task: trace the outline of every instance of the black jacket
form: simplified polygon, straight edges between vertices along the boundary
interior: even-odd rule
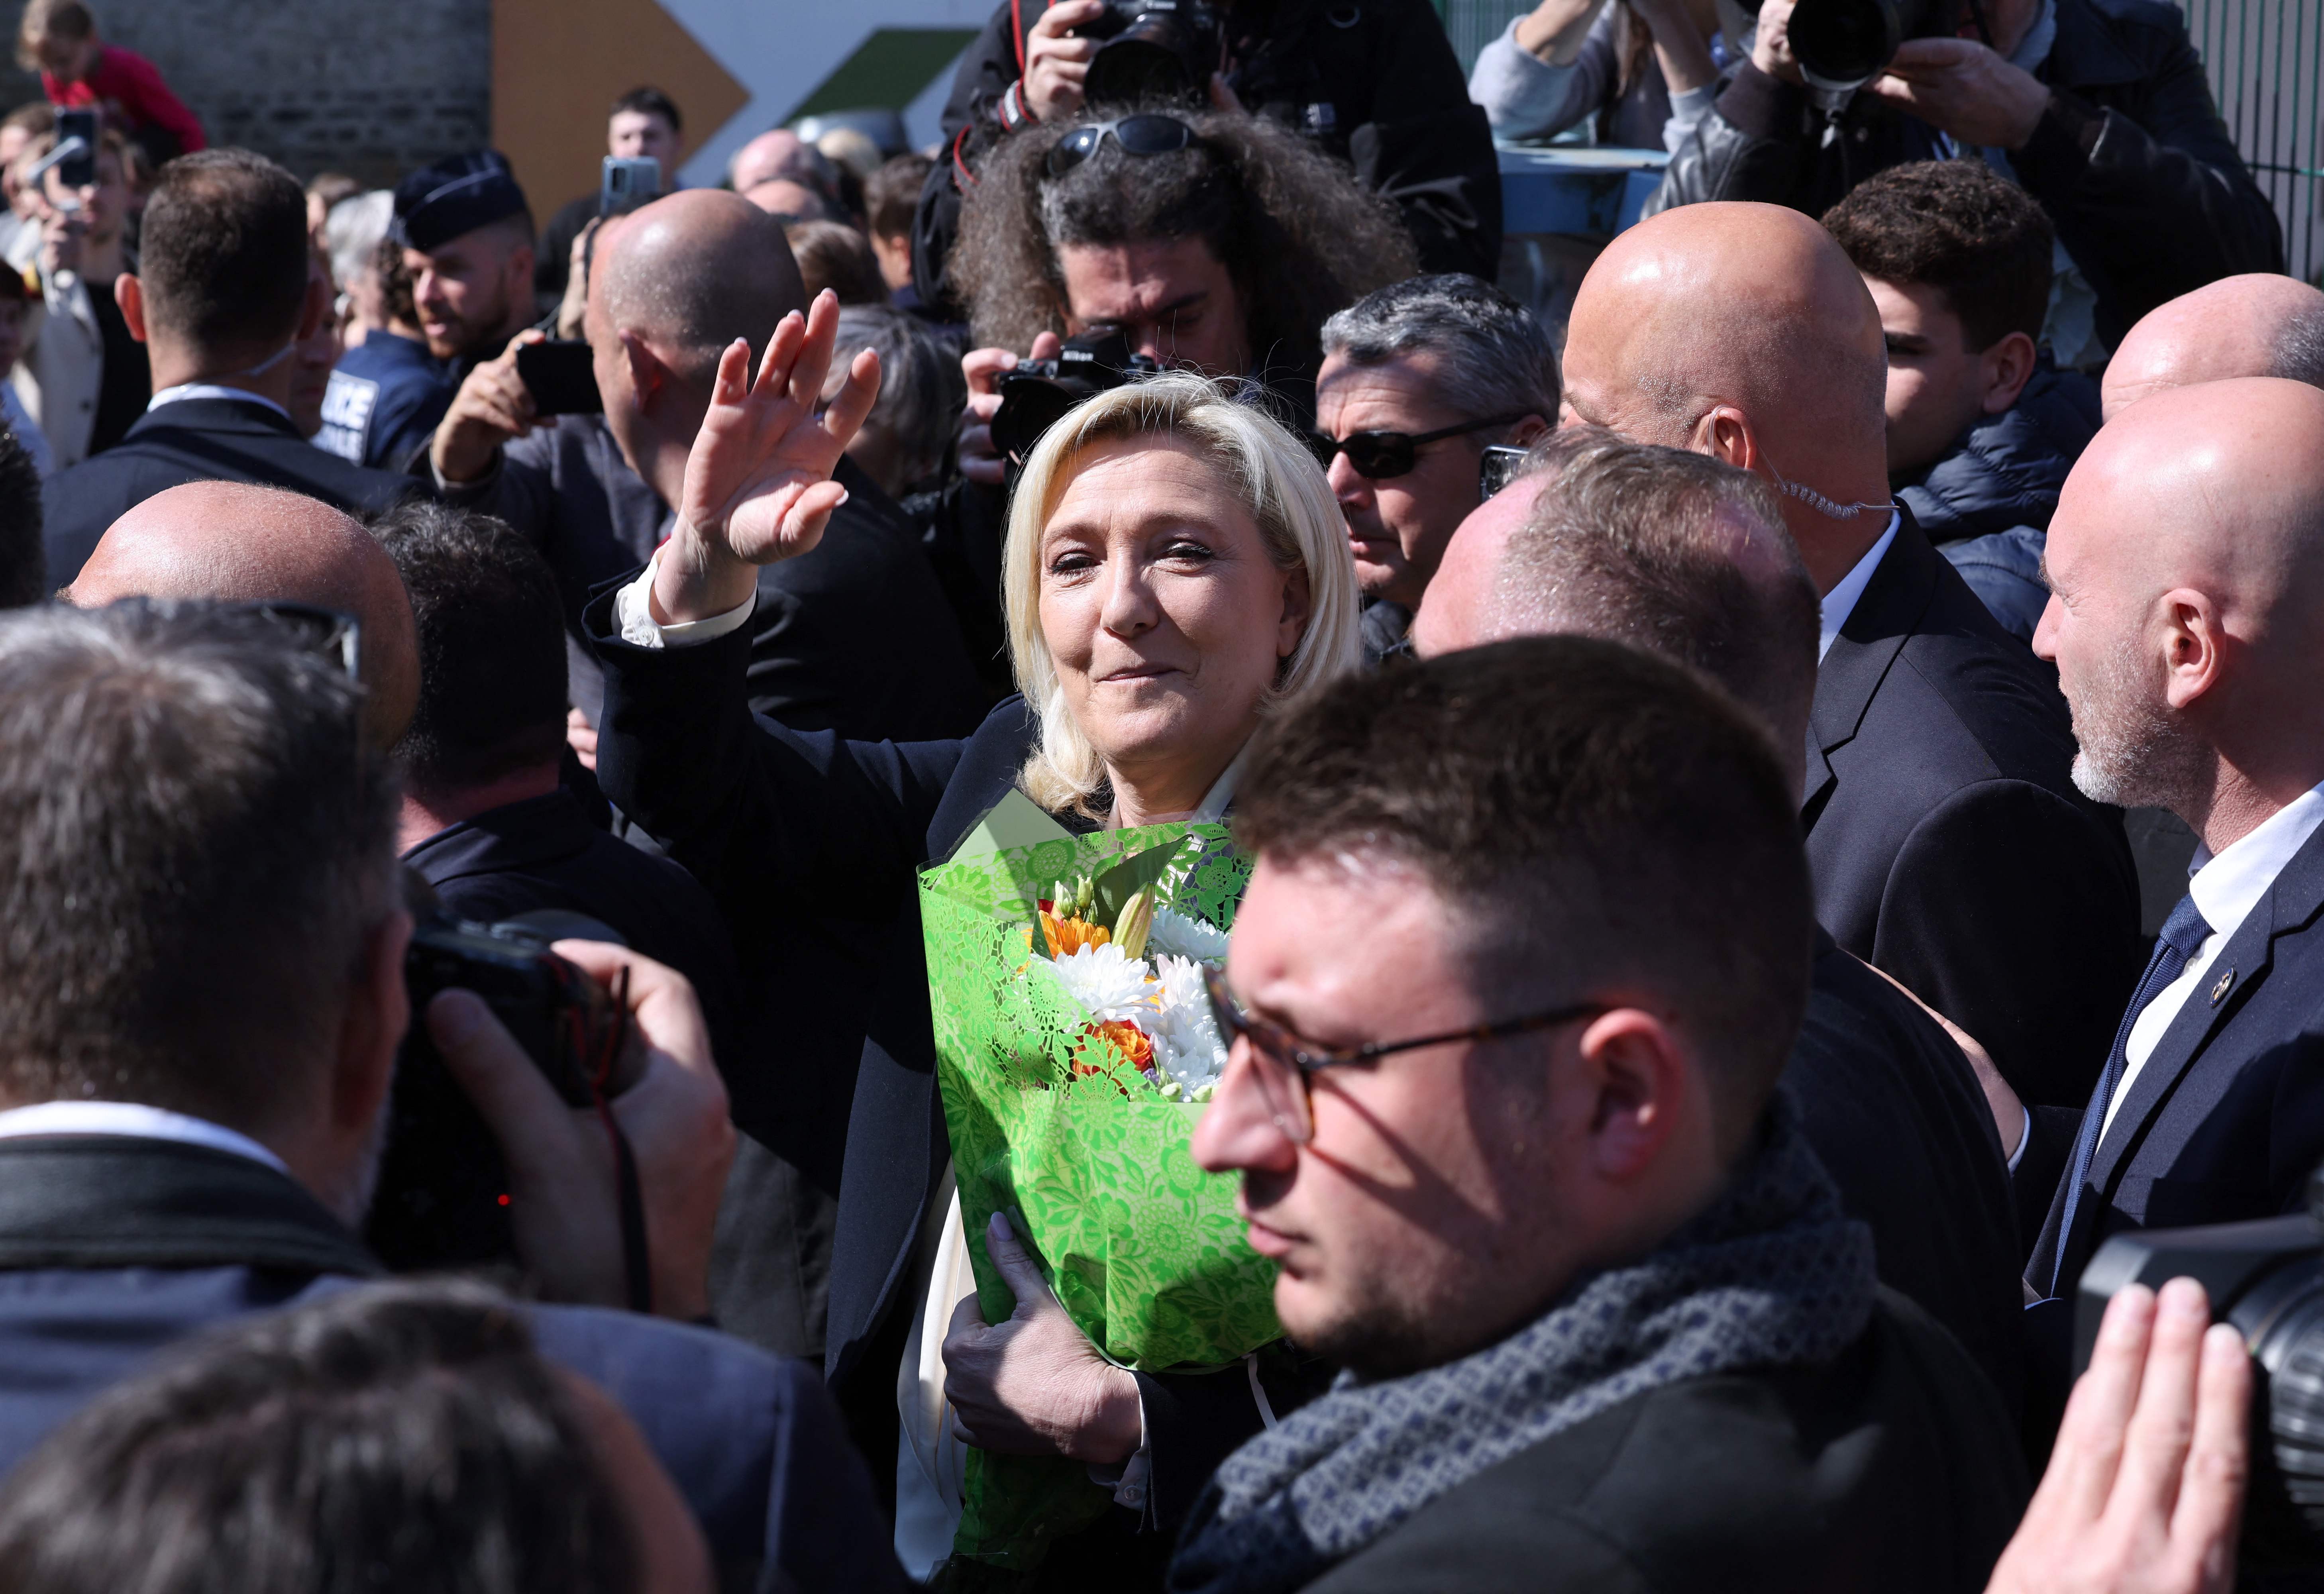
[[[2075,1105],[2087,1100],[2138,971],[2136,880],[2116,811],[2089,804],[2069,779],[2075,745],[2055,679],[2019,640],[2005,632],[1905,514],[1895,539],[1821,664],[1807,744],[1804,817],[1819,919],[1842,946],[1888,972],[1982,1043],[2019,1096],[2029,1103]]]
[[[2017,1525],[2028,1491],[2014,1429],[1961,1350],[1908,1303],[1884,1289],[1865,1335],[1830,1364],[1691,1378],[1628,1400],[1506,1460],[1438,1498],[1309,1585],[1310,1594],[1641,1594],[1715,1589],[1729,1594],[1974,1594]]]
[[[0,1472],[99,1392],[198,1331],[244,1315],[309,1301],[381,1272],[378,1261],[304,1189],[257,1161],[219,1150],[136,1137],[55,1136],[0,1140]],[[751,1587],[750,1567],[769,1562],[772,1587],[805,1589],[899,1589],[905,1586],[877,1518],[862,1460],[848,1449],[828,1397],[807,1368],[770,1358],[723,1335],[629,1313],[531,1304],[524,1312],[544,1357],[597,1383],[626,1409],[694,1512],[732,1586]]]
[[[56,475],[42,489],[48,576],[52,586],[70,585],[113,521],[139,503],[170,488],[198,481],[241,482],[283,487],[359,515],[382,510],[418,490],[407,477],[355,465],[311,444],[282,416],[259,401],[198,398],[176,401],[142,417],[116,446]]]
[[[828,1055],[799,1059],[765,1086],[788,1110],[784,1132],[801,1157],[823,1156],[844,1140],[825,1351],[825,1371],[865,1454],[891,1459],[897,1451],[897,1368],[927,1281],[916,1242],[950,1156],[938,1088],[915,880],[919,866],[945,858],[1014,784],[1037,731],[1021,698],[1003,702],[967,740],[875,744],[791,731],[750,714],[742,691],[747,643],[742,632],[685,649],[638,650],[611,633],[609,593],[588,610],[589,631],[607,670],[599,771],[609,796],[712,890],[747,970],[767,969],[778,1009],[829,1031],[846,1015],[860,1015],[862,1044],[851,1074]],[[1153,1470],[1148,1514],[1174,1528],[1222,1455],[1263,1425],[1240,1368],[1220,1377],[1139,1376]],[[880,949],[844,986],[822,971],[810,985],[770,960],[785,926],[804,915],[848,919],[877,934]],[[1269,1382],[1269,1397],[1279,1413],[1309,1391]]]
[[[1490,281],[1499,273],[1502,207],[1498,161],[1486,114],[1469,100],[1465,78],[1434,6],[1422,0],[1247,0],[1230,17],[1233,65],[1225,75],[1246,107],[1305,132],[1331,154],[1351,161],[1362,185],[1397,204],[1426,272],[1465,272]],[[995,109],[1019,76],[1025,40],[1047,7],[1047,0],[1001,1],[961,61],[941,123],[944,150],[922,192],[914,229],[914,283],[923,302],[952,303],[945,267],[957,230],[963,179],[1001,131]]]
[[[2272,206],[2252,180],[2219,116],[2180,9],[2153,0],[2056,0],[2057,39],[2038,74],[2052,89],[2050,103],[2028,144],[2007,157],[2020,183],[2040,201],[2098,298],[2097,331],[2111,347],[2141,316],[2163,302],[2228,274],[2283,270],[2281,229]],[[1819,216],[1864,177],[1889,166],[1942,154],[1934,130],[1868,95],[1858,95],[1843,115],[1841,135],[1825,146],[1822,122],[1800,88],[1767,77],[1745,60],[1726,80],[1716,102],[1675,153],[1648,212],[1700,200],[1757,200],[1784,204]]]
[[[1945,1031],[1899,991],[1820,933],[1806,1017],[1782,1077],[1805,1136],[1839,1189],[1845,1211],[1872,1229],[1880,1281],[1907,1297],[1953,1335],[2015,1414],[2023,1386],[2019,1237],[2004,1153],[1987,1104],[1965,1056]]]
[[[834,475],[850,493],[814,551],[761,569],[750,663],[751,706],[799,730],[834,729],[854,737],[911,739],[967,733],[990,703],[976,685],[957,627],[913,526],[852,460],[842,458]],[[576,645],[567,650],[573,701],[595,717],[599,687],[595,660],[580,642],[580,614],[593,590],[644,562],[669,530],[674,513],[628,465],[601,416],[567,416],[507,446],[487,476],[446,489],[446,502],[497,515],[540,549],[558,578]],[[431,469],[423,456],[413,470]]]

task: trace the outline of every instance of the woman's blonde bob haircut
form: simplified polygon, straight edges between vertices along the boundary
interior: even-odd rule
[[[1050,812],[1076,811],[1102,819],[1093,800],[1107,781],[1102,761],[1068,708],[1039,617],[1042,531],[1083,456],[1093,447],[1112,440],[1145,437],[1176,438],[1209,457],[1221,484],[1256,521],[1270,557],[1279,570],[1305,566],[1310,595],[1306,629],[1260,704],[1263,714],[1360,664],[1359,587],[1344,521],[1324,473],[1301,441],[1257,405],[1238,401],[1233,386],[1186,373],[1165,373],[1110,390],[1084,402],[1051,428],[1035,447],[1018,481],[1010,512],[1002,568],[1011,663],[1021,693],[1040,719],[1040,738],[1020,777],[1027,794]]]

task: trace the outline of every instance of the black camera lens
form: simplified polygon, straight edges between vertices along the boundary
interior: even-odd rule
[[[1220,64],[1220,34],[1209,7],[1188,0],[1135,0],[1131,5],[1117,7],[1133,12],[1128,23],[1099,49],[1091,60],[1084,85],[1084,102],[1098,106],[1156,100],[1201,101],[1212,73]]]
[[[1903,38],[1901,21],[1894,0],[1803,0],[1792,14],[1788,26],[1789,45],[1805,77],[1817,87],[1838,89],[1855,88],[1877,77],[1891,60]]]

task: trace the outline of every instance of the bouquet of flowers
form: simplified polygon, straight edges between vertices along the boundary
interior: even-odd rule
[[[939,1077],[972,1263],[988,1322],[1006,1316],[1014,1301],[982,1248],[987,1219],[1001,1210],[1043,1264],[1060,1304],[1109,1359],[1139,1371],[1199,1370],[1226,1366],[1281,1335],[1272,1307],[1273,1268],[1249,1248],[1233,1207],[1234,1180],[1205,1174],[1192,1162],[1188,1140],[1228,1057],[1204,990],[1203,965],[1218,965],[1250,868],[1221,825],[1176,824],[1075,837],[1014,793],[946,861],[922,873],[920,895]],[[1109,1499],[1077,1463],[971,1452],[955,1554],[1019,1571],[1037,1565],[1050,1540],[1102,1515]]]

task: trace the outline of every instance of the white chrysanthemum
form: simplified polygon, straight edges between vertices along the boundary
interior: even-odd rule
[[[1166,954],[1199,963],[1222,963],[1228,950],[1228,935],[1204,920],[1157,907],[1148,944],[1149,953],[1157,956]]]
[[[1167,954],[1157,957],[1158,1007],[1148,1027],[1155,1046],[1156,1062],[1164,1074],[1191,1093],[1215,1083],[1226,1065],[1229,1056],[1204,987],[1201,964],[1188,959]]]
[[[1094,1022],[1151,1021],[1157,993],[1146,962],[1127,957],[1120,946],[1110,944],[1081,947],[1069,956],[1038,964],[1048,969]]]

